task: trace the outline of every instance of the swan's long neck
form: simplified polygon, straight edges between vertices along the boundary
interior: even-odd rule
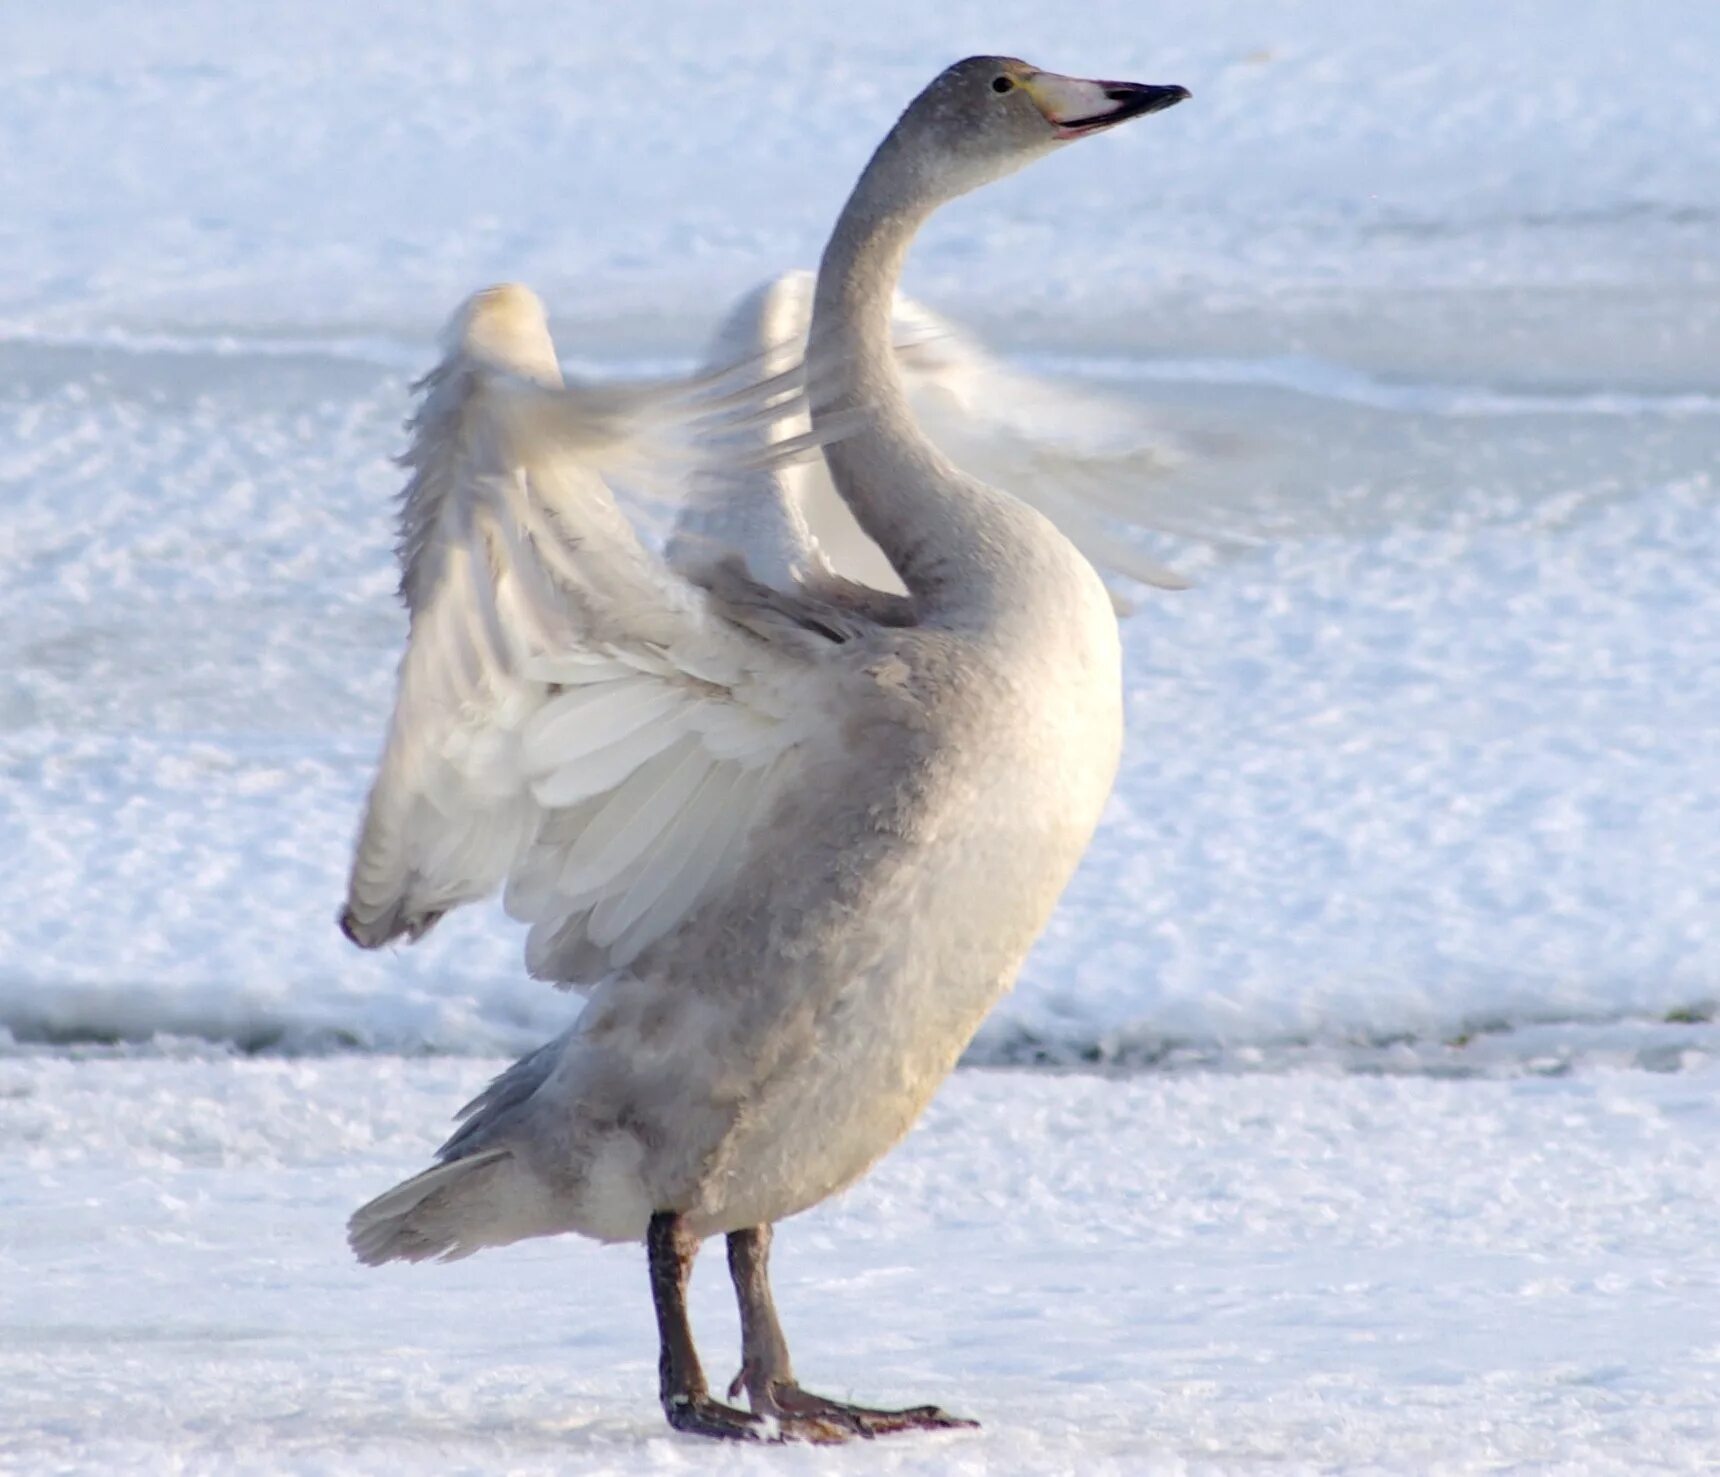
[[[867,534],[879,545],[915,598],[933,607],[975,587],[990,542],[984,534],[996,522],[999,502],[956,471],[921,432],[908,405],[893,346],[894,295],[909,244],[942,197],[927,188],[899,138],[891,136],[872,159],[841,214],[820,264],[809,339],[816,353],[836,363],[840,389],[814,412],[814,423],[839,433],[823,450],[833,483]]]

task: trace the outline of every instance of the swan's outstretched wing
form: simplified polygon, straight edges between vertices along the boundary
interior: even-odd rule
[[[1185,589],[1187,581],[1152,558],[1125,532],[1130,529],[1210,538],[1211,532],[1177,506],[1167,477],[1181,455],[1170,436],[1146,424],[1138,408],[1010,367],[949,321],[912,300],[898,296],[895,311],[898,356],[913,410],[927,436],[963,471],[1036,507],[1103,573],[1166,589]]]
[[[392,721],[357,846],[341,927],[362,947],[421,936],[445,911],[506,885],[509,911],[532,925],[527,961],[537,975],[576,984],[631,963],[701,905],[733,872],[792,752],[819,734],[839,698],[814,658],[828,638],[770,611],[742,610],[672,574],[639,540],[604,485],[609,469],[637,475],[665,456],[690,468],[727,455],[744,467],[760,395],[770,408],[774,392],[734,393],[720,379],[651,388],[563,390],[540,304],[523,287],[479,293],[456,318],[415,420],[402,520],[403,591],[412,617]]]
[[[812,471],[807,461],[800,461],[749,466],[718,462],[703,466],[692,476],[665,554],[673,567],[693,577],[714,562],[739,555],[754,577],[783,592],[794,589],[809,575],[826,572],[826,559],[812,535],[803,510]],[[811,307],[811,275],[791,272],[765,282],[739,299],[712,338],[702,372],[719,375],[727,365],[756,362],[768,373],[787,372],[805,348]],[[753,445],[760,450],[810,432],[810,418],[803,401],[794,401],[773,418],[758,420],[749,431]]]
[[[1148,556],[1120,530],[1129,525],[1208,538],[1215,534],[1180,515],[1167,491],[1165,474],[1178,455],[1169,438],[1141,425],[1140,414],[1100,396],[1060,386],[1005,366],[947,320],[912,300],[897,296],[894,327],[900,367],[914,413],[928,435],[960,469],[1031,504],[1050,517],[1102,572],[1177,589],[1186,582]],[[689,571],[722,554],[740,554],[756,577],[783,590],[806,578],[832,575],[898,595],[903,587],[884,554],[858,526],[817,458],[768,467],[711,469],[698,478],[669,545],[670,561]],[[815,280],[810,272],[792,270],[740,298],[714,337],[706,362],[714,367],[751,359],[785,367],[807,339]],[[774,422],[760,421],[751,431],[759,446],[806,434],[804,404],[790,403]]]

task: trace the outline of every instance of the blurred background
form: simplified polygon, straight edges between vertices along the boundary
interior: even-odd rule
[[[852,179],[904,103],[945,63],[974,51],[1013,53],[1054,70],[1189,86],[1189,104],[1053,158],[940,214],[909,261],[907,289],[973,336],[968,408],[1020,431],[1021,476],[1104,475],[1110,495],[1191,512],[1227,536],[1159,547],[1194,587],[1143,594],[1124,628],[1132,734],[1115,800],[1087,866],[974,1058],[1255,1063],[1315,1057],[1382,1070],[1483,1071],[1501,1060],[1554,1071],[1582,1052],[1668,1066],[1713,1049],[1720,984],[1720,534],[1714,476],[1720,421],[1720,11],[1705,0],[1405,0],[1394,6],[1261,0],[791,4],[305,3],[255,10],[205,1],[23,3],[0,9],[0,1040],[29,1045],[492,1052],[534,1045],[578,1006],[522,974],[519,933],[494,908],[451,919],[415,951],[360,956],[332,923],[404,632],[390,545],[401,424],[443,318],[475,286],[513,278],[537,288],[572,367],[630,375],[693,362],[732,297],[781,269],[812,266]]]

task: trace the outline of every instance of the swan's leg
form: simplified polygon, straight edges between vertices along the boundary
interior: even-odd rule
[[[687,1314],[686,1289],[700,1241],[686,1231],[678,1214],[663,1211],[650,1218],[647,1235],[648,1262],[660,1338],[660,1399],[669,1424],[677,1430],[707,1437],[736,1440],[802,1440],[829,1444],[849,1439],[852,1432],[841,1424],[812,1415],[790,1414],[771,1421],[712,1400],[696,1351]]]
[[[728,1263],[737,1298],[742,1335],[743,1364],[728,1388],[729,1398],[735,1399],[744,1389],[755,1412],[770,1407],[775,1389],[797,1387],[785,1338],[777,1315],[768,1278],[768,1257],[774,1228],[766,1224],[728,1234],[727,1241]]]
[[[831,1400],[803,1390],[796,1381],[769,1285],[767,1263],[773,1229],[767,1224],[728,1234],[728,1260],[739,1306],[743,1345],[743,1366],[728,1390],[732,1399],[744,1388],[754,1414],[784,1422],[812,1417],[865,1437],[907,1430],[970,1428],[978,1423],[955,1417],[932,1405],[894,1411],[874,1409]]]

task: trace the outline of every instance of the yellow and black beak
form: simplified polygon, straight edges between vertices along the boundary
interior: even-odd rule
[[[1166,109],[1192,96],[1185,87],[1073,78],[1051,73],[1037,72],[1024,79],[1021,84],[1062,139],[1071,139],[1104,130],[1127,120]]]

